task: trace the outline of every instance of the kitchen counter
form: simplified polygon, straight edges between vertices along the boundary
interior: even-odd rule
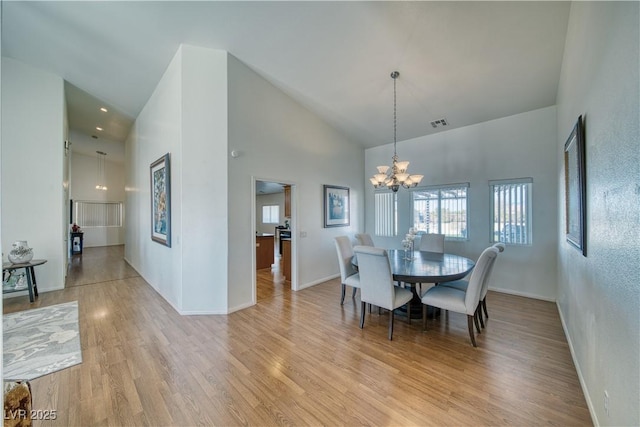
[[[274,235],[269,233],[256,233],[256,269],[270,268],[274,261]]]

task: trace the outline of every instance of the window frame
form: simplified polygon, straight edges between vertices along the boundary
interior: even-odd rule
[[[512,246],[532,246],[533,242],[533,178],[529,177],[509,179],[491,180],[489,182],[490,225],[489,238],[491,243],[495,243],[500,242]],[[507,222],[496,217],[496,192],[495,187],[500,186],[522,186],[525,185],[526,189],[523,196],[522,191],[515,195],[516,201],[520,197],[525,197],[524,203],[526,212],[523,213],[521,208],[515,214],[515,223],[512,221]],[[524,232],[509,233],[522,236],[524,233],[526,242],[510,241],[509,242],[502,240],[503,231],[506,225],[520,227]],[[501,224],[496,231],[496,223]],[[521,224],[524,217],[525,224]],[[508,216],[511,216],[511,208]]]
[[[470,240],[469,235],[469,194],[470,182],[461,182],[463,183],[458,183],[435,185],[417,187],[411,190],[411,196],[410,223],[417,231],[415,215],[416,211],[415,204],[415,193],[421,192],[438,191],[438,220],[437,225],[438,233],[445,234],[445,241],[457,241],[461,242]],[[466,230],[463,237],[459,237],[443,233],[442,220],[442,191],[451,190],[454,189],[465,189],[464,204],[464,212],[465,214],[463,230]],[[420,233],[424,233],[424,231],[419,231]]]
[[[73,200],[72,213],[76,224],[82,228],[119,228],[124,226],[125,215],[124,210],[124,203],[121,201],[106,201],[84,200]],[[106,220],[101,224],[89,224],[85,222],[88,215],[85,215],[82,211],[84,205],[99,205],[103,206],[105,211],[102,214],[102,218]],[[118,212],[109,212],[108,210],[110,205],[115,205]],[[115,222],[109,222],[108,219],[113,217],[117,218]],[[86,207],[87,211],[91,208]],[[100,216],[99,211],[96,215]]]
[[[280,207],[278,204],[272,205],[274,204],[270,204],[268,205],[263,205],[262,208],[262,216],[261,220],[262,224],[280,224]],[[265,208],[269,208],[269,222],[265,221]],[[276,217],[275,222],[271,221],[273,220],[273,211],[276,210]]]

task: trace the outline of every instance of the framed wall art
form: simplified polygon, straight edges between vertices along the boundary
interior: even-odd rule
[[[151,164],[150,168],[151,180],[151,236],[152,240],[166,246],[171,247],[171,196],[170,173],[170,155],[168,153],[163,156]]]
[[[582,116],[579,116],[577,122],[565,144],[564,149],[565,194],[566,230],[566,241],[581,251],[584,256],[586,256],[586,166],[584,132]]]
[[[324,205],[324,228],[335,227],[350,226],[350,205],[349,188],[329,185],[323,185]]]

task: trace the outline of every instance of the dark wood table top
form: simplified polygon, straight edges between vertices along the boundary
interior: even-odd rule
[[[41,265],[47,262],[47,260],[45,259],[32,259],[31,261],[24,263],[19,263],[3,262],[3,270],[9,269],[13,269],[31,267]]]
[[[412,260],[404,260],[405,250],[392,249],[387,251],[388,253],[394,280],[409,283],[437,283],[449,281],[458,280],[466,276],[475,266],[475,262],[467,258],[453,254],[428,252],[422,251],[414,251]]]

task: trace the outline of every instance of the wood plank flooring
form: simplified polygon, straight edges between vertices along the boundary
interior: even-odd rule
[[[490,292],[487,299],[490,318],[475,347],[470,346],[465,316],[450,312],[429,323],[427,332],[421,332],[421,321],[408,325],[400,316],[396,319],[393,342],[387,339],[388,313],[367,315],[364,329],[359,329],[359,299],[348,298],[340,307],[340,285],[337,279],[294,293],[288,286],[258,290],[259,302],[256,306],[225,316],[180,316],[139,276],[41,293],[39,300],[30,306],[26,297],[5,300],[4,313],[77,300],[79,304],[80,330],[84,363],[32,381],[35,409],[56,409],[58,417],[53,421],[36,421],[34,425],[78,426],[101,425],[222,425],[226,426],[247,425],[404,425],[588,425],[592,424],[554,303]],[[268,287],[266,278],[258,287]]]

